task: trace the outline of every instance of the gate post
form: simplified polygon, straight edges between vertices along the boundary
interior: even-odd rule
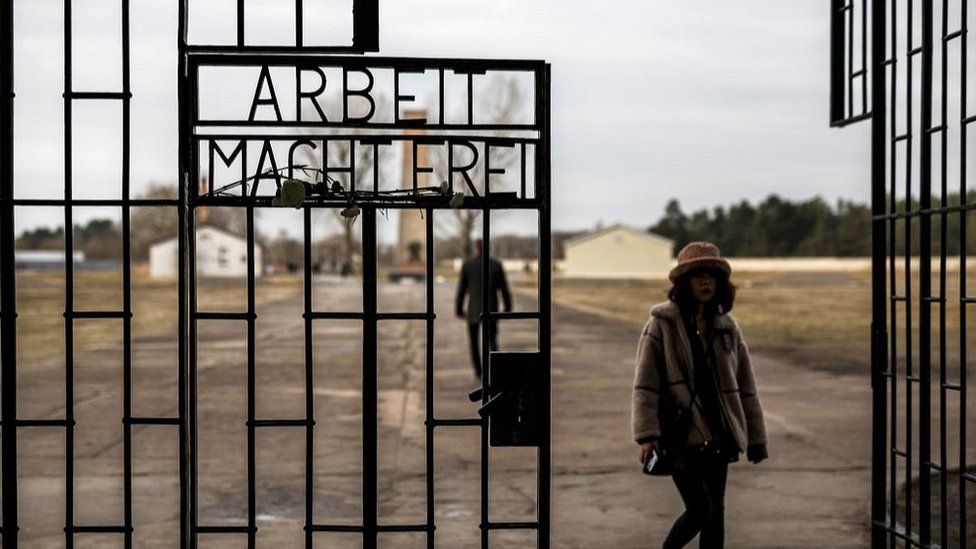
[[[886,414],[887,410],[887,339],[886,232],[886,142],[886,61],[885,47],[886,33],[886,0],[872,0],[871,25],[871,56],[873,68],[871,83],[871,198],[872,220],[872,301],[871,344],[872,432],[872,451],[871,544],[873,549],[884,549],[888,537],[885,523],[887,448]]]
[[[2,389],[2,407],[0,414],[2,421],[2,505],[2,546],[11,549],[17,549],[17,436],[16,413],[16,298],[14,262],[13,153],[13,79],[14,75],[13,64],[13,0],[2,0],[0,4],[0,21],[2,40],[0,44],[0,118],[2,124],[0,131],[0,225],[0,316],[0,343],[2,347],[0,358],[0,385]]]

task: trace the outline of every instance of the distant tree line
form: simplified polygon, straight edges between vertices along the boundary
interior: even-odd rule
[[[869,206],[842,199],[832,205],[819,197],[798,201],[791,201],[772,194],[756,205],[744,200],[727,207],[720,206],[686,214],[676,199],[669,200],[661,219],[649,228],[650,232],[674,239],[676,252],[690,241],[704,240],[716,243],[724,255],[757,257],[780,256],[869,256],[871,252],[871,212]],[[959,254],[960,213],[951,213],[946,216],[946,254]],[[967,253],[976,253],[976,212],[967,216]],[[893,235],[897,254],[905,253],[905,221],[897,221]],[[941,216],[937,215],[932,218],[932,254],[940,253]],[[913,217],[911,223],[911,254],[917,254],[919,249],[919,217]],[[920,206],[915,199],[909,206],[903,199],[895,203],[896,211],[916,210]],[[949,207],[961,204],[959,192],[948,196]],[[967,195],[967,203],[976,203],[976,190]],[[941,201],[933,197],[932,208],[940,207]]]

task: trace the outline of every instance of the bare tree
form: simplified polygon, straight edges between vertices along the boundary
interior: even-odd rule
[[[372,182],[374,161],[372,148],[367,146],[356,146],[348,139],[343,139],[341,134],[337,134],[329,143],[325,152],[328,166],[332,168],[350,166],[354,148],[356,171],[350,176],[357,189],[367,188]],[[342,235],[342,263],[340,270],[343,276],[354,273],[355,268],[355,253],[357,245],[355,233],[355,224],[358,217],[342,217],[340,210],[333,210],[334,218]],[[324,170],[321,154],[303,146],[299,150],[297,161],[310,168]],[[303,107],[303,119],[312,121],[319,115],[314,107],[310,104]],[[326,107],[326,116],[331,120],[342,118],[340,113]],[[376,109],[380,111],[384,102],[384,97],[375,97]],[[339,102],[322,100],[320,104],[335,105]],[[382,178],[386,163],[378,163]]]
[[[486,92],[477,97],[478,105],[476,109],[483,111],[487,110],[489,119],[492,123],[503,124],[517,122],[522,95],[518,82],[512,77],[499,77],[489,81]],[[445,226],[457,243],[457,248],[466,258],[472,254],[474,233],[481,216],[481,211],[473,209],[455,208]],[[447,181],[449,177],[446,148],[436,148],[432,147],[428,153],[429,162],[434,168],[434,181]],[[515,149],[505,148],[496,148],[491,160],[492,168],[509,168],[514,164],[516,157]],[[482,160],[467,172],[474,182],[484,181],[484,161]],[[505,132],[493,132],[497,135],[501,135]]]

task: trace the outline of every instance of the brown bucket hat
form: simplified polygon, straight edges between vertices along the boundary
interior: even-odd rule
[[[693,270],[701,268],[712,269],[724,273],[727,277],[731,272],[731,267],[728,261],[721,257],[719,249],[716,245],[707,242],[697,241],[688,244],[679,251],[677,258],[677,265],[669,272],[669,281],[674,282],[683,275]]]

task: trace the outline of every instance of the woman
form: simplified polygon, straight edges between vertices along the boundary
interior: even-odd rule
[[[748,350],[737,324],[730,314],[735,299],[735,286],[728,280],[732,269],[714,244],[693,241],[679,252],[677,264],[668,275],[672,285],[667,301],[652,307],[650,318],[643,328],[637,354],[633,400],[633,433],[639,445],[639,460],[645,466],[653,451],[661,455],[661,415],[672,414],[674,405],[691,411],[687,435],[681,433],[679,447],[667,449],[673,457],[672,478],[685,505],[685,511],[673,524],[662,546],[666,549],[685,547],[700,532],[699,548],[723,547],[724,541],[724,503],[728,463],[739,460],[739,454],[745,451],[750,462],[758,463],[767,457],[764,421]]]

